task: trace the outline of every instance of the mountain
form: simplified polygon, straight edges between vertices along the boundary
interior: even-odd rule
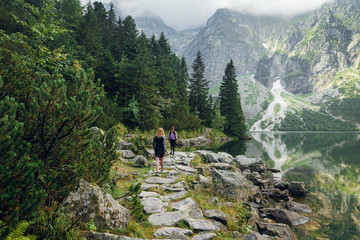
[[[312,12],[289,18],[274,16],[255,16],[225,9],[220,9],[209,19],[204,27],[193,30],[177,31],[165,25],[161,19],[151,18],[136,18],[137,26],[149,36],[153,34],[158,35],[163,31],[167,37],[173,50],[180,56],[184,55],[189,65],[189,69],[197,51],[201,51],[206,68],[205,77],[210,81],[211,93],[216,97],[226,64],[232,58],[237,72],[242,103],[247,121],[252,130],[354,130],[360,128],[360,4],[359,0],[335,0]]]

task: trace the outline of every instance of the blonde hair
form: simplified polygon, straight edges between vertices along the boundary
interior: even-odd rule
[[[165,136],[165,134],[163,128],[159,128],[156,134],[157,137]]]
[[[173,126],[172,125],[171,130],[175,130],[175,126]]]

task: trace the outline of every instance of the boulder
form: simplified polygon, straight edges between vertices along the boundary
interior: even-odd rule
[[[145,153],[147,154],[144,154],[150,158],[154,158],[155,157],[155,153],[154,150],[150,149],[148,149],[148,151],[147,149]]]
[[[95,126],[91,127],[90,129],[94,135],[94,136],[98,138],[101,137],[105,136],[105,132],[101,129]]]
[[[216,194],[234,201],[247,201],[251,197],[251,193],[254,187],[254,185],[248,180],[239,172],[232,172],[221,170],[214,170],[212,173],[212,181],[215,194]]]
[[[210,187],[211,185],[211,180],[201,175],[198,175],[199,179],[199,183],[202,185],[203,185],[204,188]]]
[[[145,156],[141,155],[136,155],[138,156],[135,156],[132,160],[134,163],[135,164],[140,167],[145,167],[149,166],[149,163]]]
[[[233,156],[227,153],[223,152],[219,152],[218,154],[217,152],[218,157],[218,161],[221,163],[224,163],[233,164],[234,160]]]
[[[163,227],[159,229],[152,235],[155,237],[167,238],[178,234],[182,234],[185,235],[190,236],[194,233],[191,230],[179,228],[177,227]]]
[[[168,204],[163,203],[159,198],[151,197],[147,197],[149,198],[144,198],[141,200],[141,204],[144,206],[144,210],[146,214],[157,213],[165,212]]]
[[[308,205],[299,203],[292,201],[288,201],[286,204],[286,208],[291,211],[299,212],[312,213],[312,211]]]
[[[133,144],[132,143],[128,143],[122,140],[122,142],[121,140],[118,146],[118,150],[131,150],[133,148]]]
[[[219,222],[223,224],[223,225],[227,225],[227,220],[224,213],[220,210],[216,210],[212,209],[210,210],[206,210],[204,211],[204,215],[206,218],[214,220]]]
[[[148,219],[148,221],[151,223],[149,224],[160,226],[171,226],[176,224],[180,222],[184,217],[182,213],[178,211],[174,212],[168,212],[164,213],[152,214]]]
[[[279,223],[282,223],[287,224],[291,226],[294,226],[303,224],[309,221],[309,218],[302,216],[294,212],[287,210],[281,209],[265,208],[260,210],[268,216],[274,219]]]
[[[90,222],[90,219],[94,219],[94,222],[97,228],[101,229],[105,228],[109,229],[120,228],[126,228],[128,224],[130,217],[130,212],[113,199],[111,195],[107,193],[95,184],[89,183],[82,179],[79,181],[79,186],[76,192],[71,192],[67,198],[64,202],[64,206],[69,207],[68,213],[71,218],[76,219],[81,218],[81,221],[86,222]]]
[[[116,152],[120,153],[122,158],[127,159],[132,159],[136,156],[135,155],[132,151],[128,150],[119,150]]]
[[[191,240],[210,240],[216,238],[217,235],[214,233],[209,233],[203,232],[205,233],[201,233],[196,235],[191,238]]]
[[[245,237],[244,239],[247,240],[274,240],[278,238],[276,238],[265,235],[261,235],[261,234],[257,232],[246,236]]]
[[[305,185],[303,182],[291,182],[288,187],[288,188],[290,195],[297,196],[305,196],[307,192],[307,188],[306,190]]]
[[[280,189],[276,188],[268,190],[268,192],[267,192],[269,197],[271,198],[278,199],[288,200],[289,198],[289,191],[287,190],[281,191]]]
[[[289,183],[285,182],[278,182],[274,184],[274,187],[279,189],[283,191],[283,190],[288,189]]]
[[[221,226],[224,226],[220,223],[212,220],[206,219],[199,219],[185,218],[185,222],[189,224],[190,228],[196,231],[219,231],[221,230]]]
[[[255,158],[247,158],[247,157],[243,155],[239,155],[235,157],[234,160],[239,169],[241,169],[241,171],[248,169],[252,172],[262,172],[266,171],[267,167],[263,160]]]
[[[197,203],[191,198],[189,197],[185,199],[177,202],[172,203],[170,206],[175,210],[180,211],[186,215],[192,218],[202,218],[203,216],[203,214]]]
[[[265,235],[279,237],[282,239],[280,240],[295,240],[296,238],[292,232],[289,226],[285,224],[273,223],[263,223],[257,222],[257,228],[260,234]]]
[[[233,166],[227,163],[215,163],[213,164],[212,164],[215,169],[224,170],[231,170]]]

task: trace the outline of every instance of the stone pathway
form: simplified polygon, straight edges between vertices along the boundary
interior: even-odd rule
[[[164,161],[165,169],[161,176],[155,176],[154,172],[150,171],[147,175],[142,184],[142,190],[140,197],[146,213],[151,214],[147,220],[154,226],[163,226],[154,233],[154,238],[158,237],[176,239],[192,239],[203,240],[212,239],[216,237],[215,231],[226,228],[225,224],[227,223],[223,213],[219,210],[214,211],[205,215],[209,218],[204,217],[204,214],[195,200],[189,197],[185,198],[187,194],[187,187],[180,175],[197,175],[197,169],[191,167],[190,163],[194,156],[194,153],[177,152],[174,156],[165,156]],[[192,230],[178,227],[178,223],[183,220],[189,225]],[[208,178],[206,180],[210,182]]]

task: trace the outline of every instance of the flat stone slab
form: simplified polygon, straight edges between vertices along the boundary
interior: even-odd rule
[[[176,188],[170,187],[172,188],[165,188],[166,191],[173,192],[178,192],[185,191],[185,189],[183,188]]]
[[[182,191],[184,192],[177,192],[170,194],[165,197],[167,197],[172,201],[179,200],[177,199],[183,198],[187,195],[187,191]]]
[[[141,189],[143,190],[147,190],[155,188],[155,189],[159,189],[159,185],[155,184],[142,183],[141,185]]]
[[[178,223],[184,218],[183,214],[179,211],[175,211],[177,212],[170,212],[154,214],[149,217],[148,220],[152,225],[159,226],[170,226],[174,225]]]
[[[197,172],[197,170],[193,168],[188,166],[176,165],[177,168],[182,171],[196,174]]]
[[[160,237],[164,238],[165,237],[169,237],[175,235],[181,234],[189,236],[193,234],[193,232],[191,230],[179,228],[177,227],[163,227],[159,229],[152,235],[155,237]]]
[[[202,218],[203,216],[203,214],[199,206],[195,201],[194,199],[189,197],[183,200],[177,202],[171,203],[172,204],[170,206],[174,209],[178,211],[180,211],[186,215],[192,218]]]
[[[142,191],[139,195],[140,199],[141,198],[156,197],[160,195],[161,194],[159,194],[155,192],[146,191]]]
[[[170,184],[175,183],[176,180],[172,178],[168,178],[156,177],[150,177],[145,180],[146,183],[153,184]]]
[[[191,240],[209,240],[214,239],[217,235],[214,233],[201,233],[197,235],[196,235],[191,238]]]
[[[218,225],[222,223],[216,224],[219,223],[212,220],[204,219],[197,219],[187,218],[186,217],[185,222],[189,224],[190,228],[196,231],[220,231],[221,229],[220,225]]]
[[[149,214],[154,213],[158,213],[165,212],[168,204],[164,203],[158,198],[152,197],[148,197],[150,198],[144,198],[141,200],[141,204],[145,207],[144,208],[145,213]]]

